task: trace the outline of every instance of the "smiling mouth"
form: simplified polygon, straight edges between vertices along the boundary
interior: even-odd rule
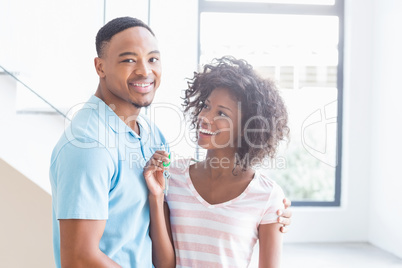
[[[200,133],[210,135],[216,135],[220,132],[218,131],[214,132],[204,129],[200,128],[199,131]]]
[[[139,83],[131,82],[133,83],[129,83],[129,87],[130,86],[137,92],[143,94],[149,93],[152,90],[154,82],[143,83]]]
[[[130,83],[134,86],[139,87],[144,87],[142,88],[147,87],[153,84],[153,82],[149,83]]]

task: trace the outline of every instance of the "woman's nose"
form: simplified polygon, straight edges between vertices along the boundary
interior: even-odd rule
[[[207,112],[203,114],[200,119],[200,123],[204,125],[212,125],[214,123],[214,119],[212,115],[210,115],[212,114]]]

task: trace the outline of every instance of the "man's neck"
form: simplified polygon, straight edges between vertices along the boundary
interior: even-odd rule
[[[122,100],[122,99],[118,98],[109,92],[106,92],[106,94],[99,87],[94,95],[106,103],[105,104],[109,106],[122,121],[136,133],[139,135],[140,134],[139,127],[137,123],[137,120],[141,110],[141,108],[136,107],[132,104]]]

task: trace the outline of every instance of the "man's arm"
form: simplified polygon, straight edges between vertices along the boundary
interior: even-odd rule
[[[60,250],[61,266],[64,268],[75,267],[73,268],[90,267],[108,267],[112,268],[117,267],[121,267],[106,255],[99,249],[99,243],[104,231],[106,220],[93,220],[71,219],[64,219],[59,220],[60,230]]]
[[[278,219],[278,223],[282,224],[281,228],[280,226],[280,230],[282,233],[286,233],[288,230],[287,225],[288,227],[291,223],[292,211],[288,208],[291,206],[291,202],[289,199],[285,198],[283,200],[284,208],[283,210],[281,209],[277,211]]]

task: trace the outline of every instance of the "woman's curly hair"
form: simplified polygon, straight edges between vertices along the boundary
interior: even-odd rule
[[[205,100],[208,98],[212,91],[219,87],[228,89],[241,103],[241,129],[243,134],[236,153],[236,164],[245,170],[252,166],[254,160],[262,161],[267,156],[273,159],[280,141],[288,138],[289,132],[287,111],[283,101],[273,81],[259,77],[253,69],[253,67],[244,60],[235,58],[230,56],[225,56],[219,59],[214,59],[211,64],[205,65],[202,72],[199,73],[195,72],[193,78],[188,80],[188,88],[185,92],[184,103],[184,112],[189,115],[192,128],[198,128],[198,116],[203,108]]]

